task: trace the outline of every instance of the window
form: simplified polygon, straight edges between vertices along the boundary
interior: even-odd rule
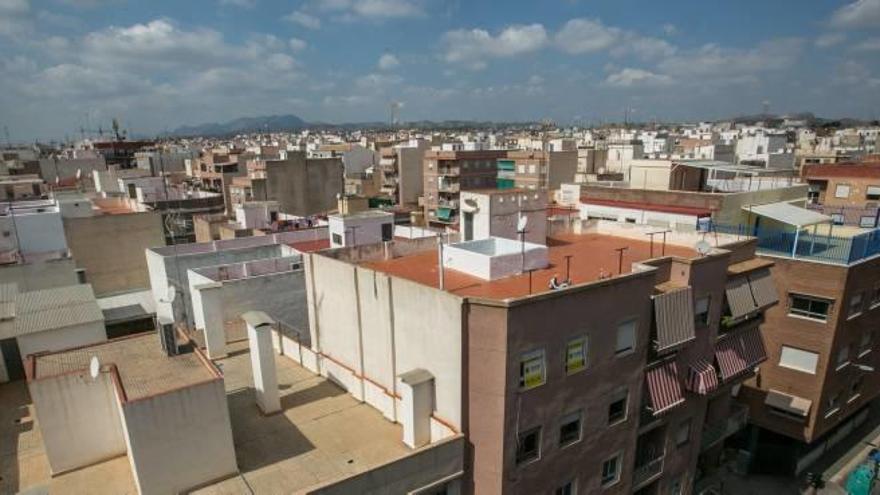
[[[611,425],[624,421],[627,417],[628,393],[625,389],[615,394],[615,395],[610,404],[608,410],[608,424]]]
[[[689,419],[681,423],[676,431],[675,442],[676,440],[676,446],[680,446],[684,445],[688,443],[690,438],[691,424],[691,420]]]
[[[863,293],[859,292],[851,296],[849,303],[848,314],[848,318],[852,318],[861,314],[863,306]]]
[[[790,294],[790,305],[789,314],[821,321],[826,321],[830,312],[831,306],[831,301],[824,299],[801,295]]]
[[[541,428],[537,427],[520,434],[517,440],[516,459],[516,464],[523,464],[538,459],[540,455]]]
[[[581,440],[582,423],[581,419],[582,415],[581,411],[578,411],[563,417],[560,422],[559,437],[559,446],[562,447],[575,443]]]
[[[381,225],[381,235],[383,241],[389,241],[393,239],[393,224],[389,223],[385,223]]]
[[[835,189],[835,198],[848,198],[850,194],[851,187],[847,184],[838,184]]]
[[[531,174],[535,174],[537,170],[536,169],[536,165],[532,164],[533,165],[529,165],[529,173]]]
[[[615,352],[618,355],[628,353],[634,350],[635,344],[637,320],[633,319],[620,324],[617,329],[616,345]]]
[[[555,490],[554,495],[576,495],[577,491],[576,484],[576,480],[571,480],[565,484]]]
[[[338,245],[342,245],[343,243],[341,235],[337,233],[333,233],[332,236],[333,240],[333,244]]]
[[[826,410],[825,417],[829,417],[839,411],[840,407],[840,393],[838,392],[833,394],[827,399],[826,406]]]
[[[586,368],[587,360],[587,353],[586,338],[582,337],[568,341],[566,349],[566,363],[565,365],[567,374],[573,374]]]
[[[783,345],[781,349],[779,366],[812,374],[815,374],[818,361],[818,353],[807,351]]]
[[[866,200],[872,201],[875,200],[880,200],[880,186],[867,186],[866,191]]]
[[[711,296],[707,295],[696,299],[695,304],[695,325],[705,326],[708,325]]]
[[[829,216],[831,216],[832,223],[835,225],[844,225],[845,221],[845,218],[843,214],[839,213],[833,213]]]
[[[849,346],[844,345],[839,348],[837,355],[836,369],[841,369],[849,364]]]
[[[847,402],[851,402],[860,396],[864,379],[864,375],[860,375],[851,383],[850,390],[850,397]]]
[[[601,474],[601,483],[603,487],[606,487],[614,484],[618,482],[620,478],[620,454],[616,454],[615,456],[603,462]]]
[[[526,166],[524,165],[519,165],[518,168],[518,173],[523,174],[526,172]]]
[[[545,362],[543,349],[524,354],[521,359],[520,366],[520,387],[523,389],[530,389],[542,385],[545,381]]]

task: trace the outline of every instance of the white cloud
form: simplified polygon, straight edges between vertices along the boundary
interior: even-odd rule
[[[377,64],[380,70],[390,70],[397,67],[401,64],[398,59],[394,54],[387,53],[380,56]]]
[[[395,19],[421,17],[425,15],[425,10],[423,6],[423,0],[311,0],[305,4],[299,13],[314,16],[321,14],[331,14],[333,20],[348,22],[354,22],[362,20],[380,21],[388,19]]]
[[[529,25],[513,25],[504,29],[495,36],[483,29],[457,30],[446,32],[443,37],[444,52],[443,59],[450,63],[459,63],[474,69],[481,69],[486,67],[486,59],[510,57],[521,55],[536,51],[546,45],[548,39],[546,31],[540,23]]]
[[[283,17],[284,20],[299,25],[308,29],[319,29],[321,26],[321,22],[319,18],[302,11],[297,10]]]
[[[577,18],[567,21],[555,36],[555,43],[558,48],[567,53],[574,55],[607,51],[616,56],[631,54],[644,58],[653,58],[659,56],[669,56],[675,53],[676,48],[666,41],[658,38],[644,36],[612,26],[606,26],[599,19]]]
[[[30,9],[30,5],[28,0],[0,0],[0,14],[5,15],[14,15],[27,13]]]
[[[373,73],[357,78],[355,81],[356,86],[362,89],[373,90],[380,90],[400,83],[404,80],[400,76],[392,74],[385,74]]]
[[[651,86],[655,86],[668,84],[672,82],[672,78],[667,75],[654,73],[643,69],[633,68],[624,68],[616,72],[609,74],[605,79],[604,84],[614,87]]]
[[[871,37],[873,38],[868,38],[854,45],[853,45],[852,49],[858,51],[880,51],[880,37]]]
[[[820,48],[826,48],[834,46],[840,44],[846,40],[846,35],[842,33],[827,33],[819,36],[815,41],[815,45]]]
[[[257,0],[219,0],[219,4],[226,6],[230,6],[242,8],[249,8],[247,9],[254,8],[257,4]]]
[[[783,38],[763,42],[751,49],[746,50],[734,49],[725,49],[716,44],[708,44],[696,50],[678,54],[662,61],[659,66],[664,73],[683,79],[703,78],[703,81],[725,79],[729,81],[744,80],[751,80],[756,74],[779,71],[792,67],[803,50],[803,40],[792,38]]]
[[[831,26],[838,28],[867,28],[880,26],[880,0],[858,0],[836,10],[832,15],[830,22]]]
[[[874,77],[869,69],[864,65],[858,62],[851,60],[847,60],[837,66],[832,77],[831,82],[839,85],[858,86],[871,88],[880,87],[880,77]]]
[[[527,82],[529,86],[538,86],[543,84],[544,82],[544,78],[538,75],[533,75],[531,76],[530,76]]]
[[[662,29],[664,33],[668,36],[673,36],[679,34],[679,30],[674,24],[670,23],[665,23],[667,24],[663,24]]]
[[[299,52],[303,50],[307,47],[307,42],[299,38],[293,37],[288,42],[289,47],[291,51],[295,52]]]

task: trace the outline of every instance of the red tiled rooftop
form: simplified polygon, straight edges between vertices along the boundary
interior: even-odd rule
[[[304,253],[317,251],[329,248],[330,246],[330,239],[319,239],[321,240],[305,241],[291,243],[287,244],[292,248]]]
[[[650,242],[599,234],[565,234],[548,239],[549,268],[534,271],[532,275],[532,294],[550,291],[547,284],[555,274],[561,282],[566,276],[566,256],[571,255],[571,277],[573,285],[597,281],[603,270],[608,274],[618,275],[618,254],[615,248],[628,247],[623,256],[623,273],[629,273],[633,263],[661,256],[661,243],[659,237],[655,243],[652,257]],[[447,291],[462,296],[471,296],[497,299],[518,298],[529,294],[529,275],[523,274],[493,281],[487,281],[446,267],[445,274],[445,287]],[[438,256],[435,249],[389,260],[364,262],[363,266],[433,287],[438,287]],[[691,248],[667,245],[664,254],[688,258],[694,257],[697,253]]]

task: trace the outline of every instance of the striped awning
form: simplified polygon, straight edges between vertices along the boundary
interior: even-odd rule
[[[765,269],[757,270],[749,274],[748,278],[754,300],[758,308],[765,308],[773,305],[779,302],[778,293],[769,269]]]
[[[690,391],[701,395],[705,395],[712,392],[718,388],[718,378],[717,373],[713,365],[704,359],[698,359],[689,366],[688,377],[686,384],[686,388]]]
[[[658,352],[676,347],[695,339],[693,295],[691,287],[687,287],[654,296],[654,304],[656,328],[656,348]]]
[[[675,361],[670,360],[660,365],[646,371],[646,382],[650,403],[650,407],[654,415],[659,414],[685,401],[678,375],[678,371]]]
[[[726,289],[726,296],[731,315],[735,319],[741,318],[757,310],[758,308],[754,300],[748,279],[744,275],[730,280],[727,284]]]
[[[721,375],[722,381],[727,381],[751,370],[766,359],[766,352],[759,329],[755,326],[734,333],[719,340],[716,346],[715,355]]]

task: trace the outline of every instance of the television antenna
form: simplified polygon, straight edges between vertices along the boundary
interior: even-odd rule
[[[525,242],[524,237],[527,232],[526,228],[528,223],[528,217],[520,215],[517,224],[517,232],[520,236],[521,246],[521,272],[525,272],[525,253],[524,255],[525,247]]]

